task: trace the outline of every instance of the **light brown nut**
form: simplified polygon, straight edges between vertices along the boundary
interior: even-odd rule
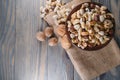
[[[64,17],[60,19],[60,22],[65,22],[66,21],[66,17]]]
[[[80,20],[79,19],[75,19],[72,23],[74,25],[78,24],[79,22],[80,24]]]
[[[104,38],[102,37],[100,37],[99,40],[101,43],[102,44],[106,43],[105,42]]]
[[[83,22],[81,22],[81,26],[84,30],[85,27],[85,23]]]
[[[80,9],[79,11],[81,15],[83,15],[85,11],[83,10],[85,9]]]
[[[84,42],[81,44],[85,47],[83,48],[87,47],[87,43],[85,42]]]
[[[67,36],[68,35],[65,35],[60,39],[62,47],[65,49],[69,49],[72,45]]]
[[[80,41],[77,45],[79,47],[81,47],[82,46]]]
[[[107,9],[107,7],[105,6],[101,6],[100,10],[103,11]]]
[[[79,28],[78,33],[78,40],[81,41],[82,40],[81,35],[82,30],[83,29]]]
[[[89,5],[89,3],[84,3],[83,5],[86,7],[90,6]]]
[[[42,5],[40,8],[40,12],[42,12],[44,8]]]
[[[105,11],[101,11],[100,10],[101,14],[105,14],[107,12]]]
[[[98,40],[100,37],[100,35],[99,34],[95,34],[95,36]]]
[[[87,32],[81,32],[81,35],[84,36],[88,36],[90,34]]]
[[[66,16],[70,15],[69,14],[69,12],[65,12]]]
[[[92,19],[92,15],[90,14],[88,14],[88,21],[91,21]]]
[[[65,10],[66,12],[70,12],[72,10],[70,8],[66,8]]]
[[[76,12],[71,15],[71,19],[76,19],[77,17],[77,13]]]
[[[79,42],[78,38],[74,38],[73,40],[72,38],[72,43],[78,43]]]
[[[97,40],[93,39],[92,38],[91,43],[95,43],[95,41]]]
[[[111,20],[105,20],[104,23],[104,27],[107,28],[112,28],[113,26],[113,24]]]
[[[111,16],[109,17],[114,18],[114,15],[110,13],[107,13],[107,16]]]
[[[84,22],[88,20],[88,15],[89,14],[85,13],[83,15],[83,20]]]
[[[81,17],[80,12],[78,9],[77,14],[77,18],[80,18]]]
[[[81,25],[77,24],[75,26],[74,24],[74,29],[77,30],[81,27],[79,26]]]
[[[96,24],[94,27],[95,32],[99,32],[99,29]]]
[[[96,7],[99,11],[100,7],[101,6],[96,5],[95,4],[95,9]]]
[[[90,9],[89,8],[85,8],[86,13],[87,12],[90,12]]]
[[[53,19],[56,20],[58,19],[58,15],[53,15]]]
[[[45,14],[43,13],[39,16],[42,18],[46,17],[45,16]]]
[[[102,15],[101,16],[100,14],[99,19],[102,23],[105,19],[106,18]]]
[[[95,44],[98,45],[100,45],[101,44],[99,40],[97,38]]]
[[[56,0],[57,3],[61,3],[61,0]]]
[[[46,27],[44,32],[46,36],[47,37],[51,37],[53,34],[53,28],[51,27]]]
[[[77,46],[83,49],[85,49],[87,47],[87,43],[82,42],[82,43],[79,42]]]
[[[66,27],[70,27],[68,28],[72,27],[72,25],[71,21],[67,21],[68,26]]]
[[[48,42],[49,44],[49,46],[53,46],[57,45],[58,41],[59,40],[55,37],[51,38],[50,38]]]
[[[104,36],[104,40],[108,41],[109,39],[110,41],[110,38],[106,36]]]
[[[61,19],[62,16],[59,10],[57,12],[58,17],[60,17]]]
[[[88,30],[89,34],[92,34],[94,32],[92,31],[94,30],[90,29]]]
[[[37,40],[41,41],[45,41],[46,37],[44,33],[45,32],[39,32],[41,31],[37,32],[36,36]]]
[[[65,27],[67,27],[63,24],[62,24],[58,25],[58,26],[56,30],[57,34],[62,37],[63,36],[66,34],[66,30]]]
[[[100,34],[102,37],[104,35],[104,31],[99,31],[98,34]]]
[[[71,33],[70,36],[72,38],[76,37],[75,36],[75,35]]]
[[[57,6],[54,8],[54,12],[58,12],[57,11],[59,8],[59,6]]]

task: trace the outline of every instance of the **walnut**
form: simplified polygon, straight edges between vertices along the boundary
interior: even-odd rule
[[[51,37],[53,34],[53,28],[51,27],[46,27],[44,32],[45,32],[46,37]]]
[[[65,49],[69,49],[72,45],[67,36],[68,35],[65,35],[60,39],[62,47]]]
[[[54,37],[50,39],[49,38],[48,44],[49,42],[49,46],[53,46],[57,45],[58,41],[59,40],[55,37]]]
[[[62,37],[63,36],[64,36],[66,32],[65,25],[64,24],[60,24],[60,26],[59,24],[56,30],[57,34]]]
[[[44,33],[45,32],[37,32],[36,36],[37,40],[41,41],[45,41],[46,37]]]

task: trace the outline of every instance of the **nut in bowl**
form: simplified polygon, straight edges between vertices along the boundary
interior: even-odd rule
[[[111,12],[106,8],[108,7],[106,7],[101,4],[93,2],[87,2],[83,3],[75,7],[68,16],[66,22],[66,27],[67,35],[72,43],[76,46],[84,50],[90,50],[88,51],[96,50],[100,49],[104,47],[110,42],[114,35],[115,31],[115,22],[114,17]]]

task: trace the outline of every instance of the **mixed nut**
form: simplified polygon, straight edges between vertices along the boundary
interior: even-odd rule
[[[67,22],[67,26],[68,30],[72,43],[73,43],[79,47],[83,49],[97,47],[95,46],[99,46],[103,44],[104,44],[110,40],[111,36],[112,35],[113,35],[114,18],[112,14],[108,11],[107,7],[99,5],[92,3],[88,3],[86,2],[81,5],[80,9],[72,13],[69,20]]]
[[[51,12],[54,12],[56,14],[51,17],[53,18],[56,25],[58,25],[62,23],[65,23],[67,18],[67,17],[71,11],[75,6],[73,5],[72,4],[70,8],[66,8],[64,7],[65,5],[66,4],[61,2],[63,1],[59,0],[47,0],[46,3],[45,7],[41,6],[40,9],[40,14],[41,12],[40,16],[41,14],[41,18],[43,18],[48,14]]]
[[[54,19],[54,23],[58,26],[56,30],[55,30],[57,33],[59,37],[60,35],[62,47],[65,49],[67,49],[71,47],[71,44],[68,39],[66,33],[65,27],[66,27],[64,23],[65,23],[67,19],[67,22],[67,29],[69,33],[69,35],[71,39],[72,43],[83,49],[89,48],[93,48],[97,46],[97,47],[106,43],[109,41],[110,41],[112,34],[113,36],[114,29],[113,31],[114,21],[114,16],[108,11],[107,7],[94,3],[90,3],[88,2],[81,4],[80,8],[78,10],[71,14],[69,13],[71,12],[75,5],[71,5],[71,7],[70,8],[66,8],[64,7],[65,3],[62,3],[61,0],[47,0],[46,3],[45,7],[42,7],[40,8],[41,18],[45,18],[44,17],[51,12],[53,12],[56,14],[51,17]],[[37,35],[37,39],[40,41],[44,41],[46,37],[51,37],[51,36],[53,33],[53,28],[51,27],[49,27],[45,29],[44,32],[38,32]],[[52,46],[56,45],[58,41],[56,37],[49,39],[49,45]],[[67,18],[68,18],[69,15],[70,14],[70,19],[68,21]],[[67,44],[64,44],[65,43]]]
[[[60,1],[62,0],[46,0],[46,2],[45,7],[41,6],[40,8],[41,18],[43,18],[48,14],[51,12],[57,12],[61,7],[62,6],[65,4]]]

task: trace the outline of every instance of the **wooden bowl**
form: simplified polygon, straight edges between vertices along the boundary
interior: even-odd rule
[[[114,19],[112,20],[113,24],[113,28],[110,30],[112,30],[112,34],[110,36],[110,40],[109,40],[105,43],[98,46],[92,47],[85,47],[87,48],[81,50],[85,50],[90,51],[98,50],[108,45],[112,39],[114,35],[115,31],[115,20]],[[67,21],[71,19],[71,15],[78,10],[79,10],[82,5],[83,4],[85,4],[83,3],[81,4],[80,4],[73,9],[68,16],[66,22],[66,30],[68,38],[71,42],[72,44],[81,49],[81,48],[76,45],[77,44],[72,43],[70,36],[70,32],[68,30],[67,24],[68,26]],[[87,3],[92,4],[90,3],[100,6],[102,6],[102,4],[94,2],[84,2]],[[106,11],[110,13],[112,13],[107,9]]]

